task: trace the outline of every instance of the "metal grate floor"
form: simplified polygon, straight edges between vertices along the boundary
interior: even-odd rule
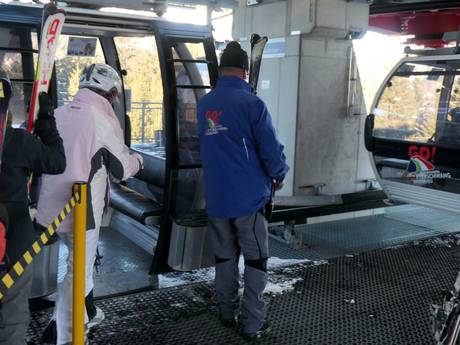
[[[316,261],[352,254],[443,234],[460,231],[460,215],[412,205],[385,208],[385,215],[371,216],[298,226],[303,233],[304,245],[301,249],[294,249],[274,238],[270,238],[270,256],[282,259],[306,259]],[[118,232],[110,228],[102,228],[99,247],[102,256],[101,265],[95,275],[95,293],[97,297],[122,293],[132,290],[151,287],[152,283],[149,279],[148,273],[152,257],[151,253],[146,252]],[[67,249],[61,244],[58,282],[63,279],[66,269]],[[189,274],[191,282],[207,280],[208,274],[202,279],[198,272],[193,272],[193,277]],[[164,277],[169,283],[177,274],[173,273]]]
[[[460,268],[460,248],[456,245],[457,237],[451,235],[447,240],[439,241],[428,240],[417,245],[377,250],[353,256],[345,256],[333,259],[321,265],[303,264],[271,272],[271,284],[293,281],[293,289],[277,294],[267,294],[270,304],[269,317],[274,328],[269,337],[258,342],[260,344],[310,344],[333,345],[374,344],[383,345],[432,344],[429,323],[429,304],[439,299],[441,291],[452,286],[457,272]],[[239,344],[244,343],[234,331],[222,327],[216,318],[212,284],[198,283],[185,286],[142,293],[99,301],[98,305],[106,312],[106,319],[99,329],[92,331],[90,339],[92,345],[195,344]],[[46,325],[51,310],[34,313],[30,334],[35,338]]]
[[[446,234],[460,232],[460,215],[453,213],[431,209],[419,206],[407,205],[385,208],[385,214],[376,215],[311,224],[297,226],[302,233],[304,247],[300,249],[294,249],[276,240],[270,240],[270,255],[282,258],[308,259],[313,260],[328,259],[396,245],[408,242]]]

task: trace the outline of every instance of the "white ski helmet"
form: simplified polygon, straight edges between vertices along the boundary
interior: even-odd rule
[[[86,67],[85,68],[80,78],[79,89],[86,87],[101,90],[105,92],[109,91],[115,87],[120,95],[122,92],[122,83],[120,78],[118,74],[115,69],[108,65],[104,64],[96,63],[98,64],[93,64]]]

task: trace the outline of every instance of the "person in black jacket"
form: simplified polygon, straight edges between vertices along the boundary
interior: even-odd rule
[[[0,267],[6,263],[3,262],[6,250],[6,233],[8,226],[8,214],[6,209],[4,205],[0,204]]]
[[[64,172],[66,165],[66,159],[62,140],[57,131],[52,106],[51,108],[47,94],[41,93],[39,99],[40,108],[35,125],[35,136],[22,129],[15,129],[9,126],[6,130],[0,175],[0,203],[6,207],[9,219],[6,250],[7,269],[11,268],[32,244],[35,239],[35,235],[32,222],[29,214],[28,199],[28,179],[31,173],[38,175],[43,173],[50,174],[59,174]],[[25,338],[30,319],[30,313],[28,307],[28,299],[30,294],[32,282],[32,267],[28,266],[22,275],[8,291],[0,303],[0,345],[26,345]],[[6,75],[0,70],[0,78],[5,79]],[[0,272],[0,276],[6,272]]]

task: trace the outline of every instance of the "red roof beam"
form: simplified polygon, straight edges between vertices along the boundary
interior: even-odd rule
[[[433,35],[456,31],[460,30],[460,8],[454,9],[438,11],[405,13],[396,13],[370,16],[369,21],[370,30],[382,31],[386,33],[409,35]]]

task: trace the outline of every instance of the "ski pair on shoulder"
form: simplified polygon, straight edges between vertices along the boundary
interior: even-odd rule
[[[263,54],[266,44],[268,41],[268,37],[262,37],[255,33],[252,34],[250,42],[251,46],[250,70],[249,73],[249,83],[253,88],[256,92],[260,70]]]
[[[267,36],[262,37],[254,32],[251,37],[251,55],[250,64],[249,79],[249,83],[253,88],[257,94],[257,88],[260,71],[264,50],[268,40]],[[266,205],[264,209],[264,215],[268,222],[271,219],[275,205],[274,204],[275,193],[279,183],[274,180],[272,184],[271,193],[269,201]]]
[[[64,24],[65,18],[64,12],[60,10],[52,3],[44,4],[42,24],[42,31],[40,37],[40,47],[38,60],[32,94],[30,102],[29,112],[27,124],[27,131],[32,132],[34,123],[38,112],[38,103],[39,95],[42,91],[48,93],[51,78],[54,64],[56,51],[60,35]],[[12,95],[12,87],[9,79],[5,76],[0,76],[0,168],[5,133],[7,125],[8,111],[9,102]]]
[[[59,39],[65,20],[65,15],[63,11],[58,9],[53,3],[49,3],[44,6],[43,12],[42,27],[40,42],[39,54],[30,104],[27,125],[27,130],[32,133],[34,122],[38,113],[38,104],[39,94],[43,92],[48,93],[55,60],[56,51],[58,46]]]

